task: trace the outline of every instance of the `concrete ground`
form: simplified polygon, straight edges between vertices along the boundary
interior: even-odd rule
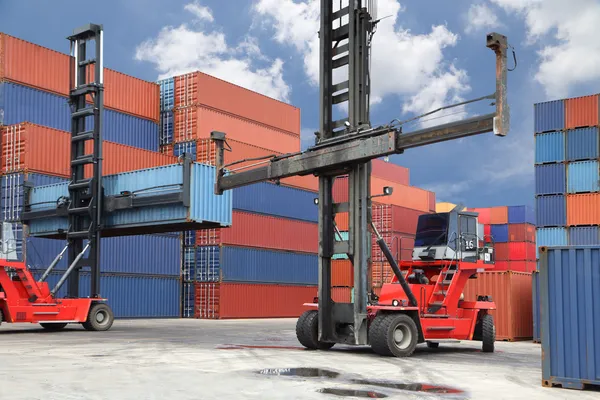
[[[599,399],[599,392],[542,388],[541,383],[540,346],[529,342],[506,343],[498,341],[495,354],[480,353],[480,342],[466,342],[442,345],[436,351],[420,345],[412,358],[403,359],[380,357],[367,348],[335,347],[329,351],[309,351],[301,349],[295,337],[295,319],[226,321],[175,319],[171,320],[117,320],[109,332],[88,332],[76,325],[71,325],[62,332],[50,333],[33,326],[3,324],[0,328],[0,399],[41,399],[45,400],[96,399],[315,399],[374,398],[381,397],[406,399]],[[448,393],[435,393],[425,385],[433,385],[438,391],[445,389]]]

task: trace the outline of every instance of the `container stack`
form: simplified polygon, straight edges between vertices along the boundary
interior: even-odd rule
[[[594,245],[600,244],[599,228],[600,216],[599,157],[599,110],[598,95],[564,99],[535,104],[535,168],[537,231],[537,246]]]
[[[26,261],[38,277],[66,245],[63,241],[31,237],[20,221],[23,208],[24,182],[28,181],[37,186],[67,182],[69,177],[70,141],[71,120],[68,101],[70,56],[0,33],[0,82],[1,184],[0,201],[3,247],[1,257]],[[177,234],[103,238],[101,261],[101,294],[108,298],[116,317],[179,317],[180,280],[180,240]],[[158,154],[159,88],[155,83],[148,82],[105,68],[104,81],[103,167],[104,175],[176,163],[175,158]],[[58,281],[60,272],[67,268],[65,258],[48,278],[50,286]],[[88,296],[90,274],[84,271],[81,276],[81,296]]]

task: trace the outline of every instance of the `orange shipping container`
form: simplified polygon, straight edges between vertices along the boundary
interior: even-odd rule
[[[350,260],[332,260],[331,273],[331,286],[353,286],[354,280],[354,275],[353,266]]]
[[[599,112],[598,95],[587,96],[567,99],[565,101],[565,128],[568,129],[581,127],[596,126],[599,124]]]
[[[600,225],[600,193],[587,193],[583,194],[567,195],[567,225],[571,226],[586,225]]]
[[[272,155],[277,156],[281,155],[282,153],[270,150],[235,140],[228,139],[226,143],[231,147],[231,151],[224,151],[225,164],[229,164],[240,160],[263,157]],[[196,145],[197,157],[197,161],[211,165],[215,165],[216,161],[216,150],[215,143],[209,139],[198,139]],[[287,178],[281,180],[280,183],[284,185],[318,192],[318,178],[310,175],[308,176],[295,176]],[[239,163],[230,167],[231,170],[236,170],[242,168],[241,171],[266,165],[265,160],[257,160]]]
[[[483,224],[491,224],[491,209],[489,208],[469,208],[466,210],[479,213],[478,218],[478,223]]]
[[[8,35],[0,33],[0,79],[4,79],[68,97],[69,91],[70,57],[66,54],[55,51]],[[159,86],[155,83],[138,79],[104,67],[104,103],[105,107],[154,121],[158,124],[159,118]]]
[[[1,141],[2,151],[2,173],[23,172],[36,172],[51,175],[69,177],[70,143],[70,134],[66,132],[29,123],[24,123],[16,125],[2,127],[2,137]]]
[[[200,72],[195,72],[175,77],[175,107],[181,107],[201,105],[220,110],[253,121],[263,124],[299,137],[300,133],[300,109],[285,103]]]
[[[465,287],[464,294],[466,301],[475,301],[478,295],[490,295],[495,303],[497,310],[491,311],[496,327],[496,339],[501,340],[506,340],[510,341],[531,339],[533,334],[532,295],[532,280],[531,273],[513,272],[485,272],[477,274],[477,279],[470,279]]]
[[[182,142],[197,139],[210,138],[211,131],[220,131],[227,134],[227,138],[267,149],[271,151],[283,153],[292,153],[300,151],[300,137],[293,134],[251,121],[204,106],[189,106],[174,110],[174,142]]]
[[[409,178],[409,169],[395,164],[378,159],[374,159],[371,164],[372,166],[371,172],[372,176],[379,177],[393,182],[398,183],[405,185],[410,185]]]
[[[507,224],[508,222],[508,207],[506,206],[503,206],[499,207],[492,207],[490,210],[490,224]]]
[[[416,210],[427,212],[431,211],[430,196],[431,192],[419,188],[396,183],[376,177],[371,177],[371,194],[378,194],[383,193],[383,187],[388,186],[394,187],[392,195],[380,197],[377,199],[379,203],[395,205]],[[435,211],[435,197],[433,200],[433,208]]]
[[[341,231],[348,231],[349,227],[349,216],[348,212],[345,212],[341,213],[337,213],[335,217],[335,221],[337,228]]]

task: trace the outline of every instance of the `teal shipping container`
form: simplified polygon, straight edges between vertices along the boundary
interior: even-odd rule
[[[583,389],[588,385],[600,385],[600,320],[600,250],[600,246],[568,246],[566,247],[541,247],[540,252],[539,282],[542,350],[542,385],[548,387],[560,386],[564,388]]]
[[[183,200],[189,202],[189,207],[180,202],[163,205],[121,209],[105,213],[105,226],[103,237],[135,234],[141,231],[145,233],[160,233],[194,229],[218,228],[232,226],[232,191],[227,191],[222,195],[214,195],[215,167],[193,162],[190,169],[186,171],[183,165],[177,164],[111,175],[103,177],[103,184],[106,196],[118,196],[125,192],[131,193],[132,197],[140,201],[149,196],[180,193]],[[35,187],[31,193],[31,211],[42,211],[54,206],[61,196],[68,196],[68,183]],[[51,217],[28,221],[30,236],[62,237],[58,230],[67,230],[67,217]],[[189,192],[184,189],[189,177]],[[190,175],[184,177],[184,172]]]

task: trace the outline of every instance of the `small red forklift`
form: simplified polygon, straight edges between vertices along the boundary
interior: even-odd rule
[[[378,297],[373,292],[367,310],[369,319],[368,334],[369,343],[375,353],[386,356],[406,357],[412,355],[418,343],[426,343],[429,348],[438,348],[440,341],[482,340],[482,352],[494,352],[495,326],[489,311],[496,308],[490,296],[479,295],[475,301],[464,301],[463,290],[468,280],[477,278],[477,273],[492,269],[494,265],[493,239],[484,238],[482,226],[477,223],[477,213],[461,211],[461,205],[448,213],[426,214],[419,217],[412,260],[396,262],[384,241],[372,224],[378,243],[395,273],[390,283],[384,284]],[[305,312],[297,321],[297,338],[303,346],[312,349],[329,349],[334,343],[319,342],[318,337],[318,301],[304,305],[313,309]]]

